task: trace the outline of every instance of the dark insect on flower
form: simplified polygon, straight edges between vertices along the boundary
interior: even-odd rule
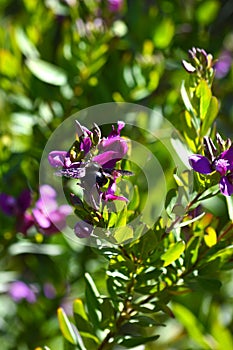
[[[55,174],[59,176],[63,176],[67,178],[80,179],[80,183],[79,184],[82,188],[84,192],[85,201],[91,205],[96,209],[98,209],[100,204],[101,199],[105,201],[112,200],[118,200],[129,201],[123,196],[119,196],[115,194],[116,190],[116,179],[122,176],[131,176],[134,174],[129,171],[112,168],[104,168],[100,166],[100,164],[94,162],[90,162],[85,164],[82,163],[80,168],[68,168],[59,170]]]
[[[134,174],[130,171],[112,168],[102,168],[98,163],[91,162],[84,164],[83,162],[80,167],[72,167],[64,169],[58,170],[55,174],[55,175],[62,176],[69,178],[78,179],[84,178],[83,180],[87,183],[92,184],[96,183],[101,187],[102,187],[107,184],[107,183],[109,179],[114,180],[119,177],[122,176],[131,176]]]

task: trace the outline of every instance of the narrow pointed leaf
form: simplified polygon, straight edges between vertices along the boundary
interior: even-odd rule
[[[72,326],[66,314],[62,308],[59,308],[57,311],[59,324],[61,331],[66,340],[75,345],[77,345],[77,338]]]
[[[120,339],[119,344],[129,349],[133,349],[132,348],[140,345],[145,344],[149,342],[157,340],[159,337],[159,335],[156,335],[148,337],[137,336],[133,337],[129,337],[125,336],[124,339]]]

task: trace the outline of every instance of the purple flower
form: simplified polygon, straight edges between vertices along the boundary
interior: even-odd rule
[[[232,55],[227,51],[223,51],[220,55],[220,56],[218,60],[215,65],[215,76],[219,79],[220,79],[226,76],[228,73],[231,67],[232,61]]]
[[[82,238],[89,238],[93,231],[93,225],[92,225],[87,221],[80,221],[78,222],[77,222],[74,228],[75,233],[77,237]]]
[[[70,156],[68,152],[64,151],[53,151],[49,153],[48,160],[51,166],[56,168],[59,167],[64,167],[62,166],[68,167],[71,165]]]
[[[46,297],[46,298],[50,299],[54,299],[56,296],[56,290],[52,284],[48,282],[44,284],[43,288],[44,294]]]
[[[116,12],[120,11],[123,5],[123,0],[108,0],[108,7],[111,12]]]
[[[66,225],[66,217],[73,211],[69,205],[64,205],[58,206],[56,199],[57,195],[55,190],[49,185],[44,185],[40,186],[40,196],[38,200],[35,204],[35,206],[32,210],[32,212],[35,222],[39,229],[39,231],[46,235],[50,235],[59,231],[63,229]]]
[[[127,198],[123,196],[119,196],[115,195],[116,190],[117,188],[116,184],[116,180],[119,176],[117,170],[115,171],[113,171],[112,178],[110,179],[108,189],[104,192],[102,193],[101,198],[106,201],[111,200],[117,200],[126,201],[127,203],[128,199]]]
[[[222,152],[217,156],[215,156],[216,152],[216,149],[212,142],[209,138],[205,138],[205,142],[208,146],[206,150],[208,157],[199,154],[195,154],[189,157],[189,162],[192,168],[197,172],[203,174],[209,174],[215,171],[219,173],[221,178],[220,179],[219,185],[221,193],[226,196],[229,196],[233,194],[233,148],[232,146],[228,149]]]
[[[24,298],[27,302],[31,303],[35,303],[36,301],[36,292],[35,287],[27,285],[27,284],[21,281],[16,281],[10,284],[9,293],[10,297],[16,302],[19,302],[23,300]]]
[[[32,226],[34,222],[33,219],[32,215],[28,212],[25,211],[30,207],[31,201],[31,195],[30,190],[26,189],[21,192],[21,193],[18,198],[14,198],[14,197],[5,193],[1,193],[0,196],[0,208],[2,212],[9,216],[13,216],[16,217],[16,228],[17,232],[22,232],[20,233],[26,234],[28,229]]]
[[[93,157],[93,161],[98,163],[99,164],[104,168],[114,168],[117,162],[123,158],[126,154],[128,150],[128,146],[126,140],[121,137],[120,134],[121,130],[123,129],[125,125],[124,122],[119,121],[117,129],[115,129],[113,125],[112,127],[112,131],[107,138],[102,139],[99,144],[98,148],[99,152],[99,154]]]

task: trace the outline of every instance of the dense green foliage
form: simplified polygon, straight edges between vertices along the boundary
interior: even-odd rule
[[[111,9],[107,0],[49,0],[2,0],[0,6],[1,19],[0,34],[0,156],[1,192],[16,198],[28,187],[33,195],[31,209],[39,197],[39,170],[42,153],[49,138],[60,124],[74,114],[88,107],[109,102],[129,102],[150,108],[154,113],[133,121],[138,128],[126,124],[123,135],[145,146],[158,159],[165,176],[167,193],[164,193],[163,214],[144,235],[125,244],[124,240],[140,233],[119,230],[114,239],[120,244],[109,247],[89,247],[69,239],[61,233],[47,235],[36,226],[26,234],[17,225],[21,214],[6,215],[1,210],[0,253],[0,328],[1,348],[5,350],[58,349],[98,350],[134,348],[138,350],[199,349],[225,350],[233,348],[232,267],[233,207],[232,197],[226,197],[219,192],[220,175],[216,173],[204,175],[188,170],[182,172],[175,168],[176,162],[161,143],[152,139],[151,134],[156,135],[156,128],[162,117],[169,121],[179,133],[172,141],[175,148],[184,147],[191,154],[203,154],[204,137],[209,136],[216,142],[216,131],[224,138],[233,139],[232,79],[233,33],[232,20],[233,4],[226,0],[151,1],[125,0],[116,12]],[[134,188],[134,198],[116,219],[104,212],[104,225],[120,226],[138,215],[148,195],[142,174],[132,165],[134,175],[130,180]],[[203,71],[188,73],[181,64],[182,60],[192,63],[187,53],[194,45],[213,55],[210,67],[201,62]],[[31,288],[30,295],[18,299],[12,296],[12,286],[15,281],[21,281]],[[102,126],[103,135],[108,136],[110,125]],[[156,205],[161,201],[160,195],[153,193]],[[130,167],[129,163],[122,161],[122,167]],[[216,77],[212,68],[216,63]],[[124,120],[124,116],[119,115],[119,120]]]

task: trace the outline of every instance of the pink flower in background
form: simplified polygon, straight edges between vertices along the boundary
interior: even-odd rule
[[[223,78],[227,75],[231,68],[232,62],[232,56],[230,52],[228,51],[223,51],[219,57],[219,58],[215,65],[215,76],[219,79]]]
[[[35,303],[36,301],[36,288],[33,286],[27,285],[27,284],[23,282],[18,280],[19,281],[15,281],[12,283],[11,284],[8,292],[11,298],[17,303],[23,301],[21,300],[25,300],[30,303]]]
[[[72,212],[72,208],[68,205],[63,205],[59,206],[56,199],[57,195],[56,191],[49,185],[45,184],[45,185],[40,186],[40,196],[36,203],[34,208],[32,210],[33,217],[36,224],[40,232],[46,235],[50,235],[55,233],[63,229],[66,225],[66,217]]]
[[[123,0],[108,0],[108,7],[111,12],[116,12],[120,11],[123,5]]]
[[[40,232],[46,235],[49,235],[58,232],[66,226],[66,217],[72,212],[72,208],[68,205],[63,205],[59,206],[56,199],[57,195],[56,191],[49,185],[46,184],[39,187],[40,196],[31,210],[31,204],[32,200],[30,191],[26,189],[22,192],[18,198],[12,196],[5,193],[0,193],[0,208],[2,212],[8,216],[16,217],[16,231],[24,234],[28,234],[28,230],[35,225]],[[61,162],[59,158],[58,162]]]

